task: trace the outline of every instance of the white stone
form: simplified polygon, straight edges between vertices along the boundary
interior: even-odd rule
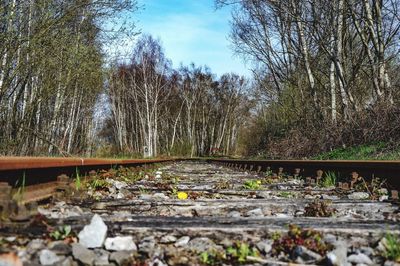
[[[350,255],[347,259],[349,263],[350,262],[354,264],[361,264],[372,265],[373,263],[373,261],[366,255],[362,253],[358,253],[360,254],[354,254]]]
[[[252,210],[251,210],[247,212],[247,216],[254,217],[262,217],[264,216],[263,212],[261,208],[257,208]]]
[[[119,190],[128,186],[126,182],[120,181],[115,180],[113,183],[114,187]]]
[[[190,239],[190,237],[188,236],[184,236],[180,238],[179,238],[174,245],[176,246],[174,247],[182,247],[187,245]]]
[[[47,249],[45,249],[40,252],[40,254],[39,259],[41,264],[44,265],[51,265],[56,263],[60,261],[63,258],[58,257],[55,253]]]
[[[107,227],[103,220],[102,219],[98,214],[95,214],[92,218],[90,224],[85,226],[82,231],[78,234],[79,242],[82,245],[88,248],[94,248],[101,247],[103,244],[107,234]]]
[[[117,251],[121,251],[125,250],[130,251],[136,251],[137,249],[137,247],[133,240],[132,236],[116,236],[118,237],[111,238],[107,238],[105,241],[105,248],[108,250]]]
[[[368,193],[364,192],[353,192],[353,193],[348,195],[348,197],[349,199],[358,200],[368,199],[370,197]]]

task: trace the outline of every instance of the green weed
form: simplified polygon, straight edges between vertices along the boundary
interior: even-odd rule
[[[244,243],[237,241],[234,246],[230,247],[228,247],[226,251],[227,255],[231,257],[232,260],[237,261],[240,263],[242,263],[246,262],[248,256],[257,257],[259,256],[257,249],[253,247],[251,249],[250,246],[246,243]]]
[[[66,225],[64,226],[58,228],[60,229],[54,231],[50,233],[50,237],[54,239],[55,240],[63,240],[70,236],[71,232],[71,227],[70,225]]]
[[[26,184],[26,176],[24,171],[22,178],[22,181],[20,185],[19,186],[19,182],[20,180],[18,179],[15,185],[15,187],[18,187],[17,192],[13,195],[13,199],[17,201],[18,203],[22,202],[22,201],[24,197],[25,190]]]
[[[259,180],[248,180],[244,182],[243,187],[244,189],[248,189],[255,190],[260,188],[261,186],[261,181]]]
[[[394,235],[389,233],[385,236],[386,240],[385,251],[383,255],[388,259],[391,260],[398,262],[400,262],[400,239]]]
[[[325,173],[325,175],[322,180],[320,184],[323,187],[332,187],[336,186],[337,177],[335,172],[333,172],[329,171]]]

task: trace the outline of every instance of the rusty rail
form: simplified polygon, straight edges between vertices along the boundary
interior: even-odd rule
[[[290,174],[297,174],[304,177],[308,176],[312,177],[316,176],[318,170],[322,170],[326,172],[330,171],[336,173],[342,180],[351,177],[352,173],[356,172],[361,176],[367,179],[371,179],[373,177],[378,177],[386,180],[390,188],[396,189],[400,189],[400,161],[367,161],[345,160],[326,161],[322,160],[313,160],[309,161],[301,160],[247,160],[225,159],[209,159],[208,162],[217,163],[232,167],[255,171],[273,171],[277,173],[280,171]]]
[[[104,159],[70,158],[25,157],[0,157],[0,216],[7,217],[13,217],[17,220],[22,220],[27,217],[25,204],[50,198],[58,192],[68,190],[70,183],[68,176],[73,177],[78,173],[81,175],[86,175],[93,170],[107,170],[116,166],[124,166],[129,167],[136,166],[140,166],[157,163],[162,163],[172,161],[172,159],[132,160]]]

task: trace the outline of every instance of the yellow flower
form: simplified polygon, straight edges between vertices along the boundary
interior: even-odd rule
[[[178,199],[182,200],[186,200],[188,198],[188,194],[185,192],[178,192],[177,195]]]
[[[259,180],[257,180],[257,184],[261,185],[262,182]]]

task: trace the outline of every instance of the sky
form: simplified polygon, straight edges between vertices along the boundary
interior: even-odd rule
[[[215,10],[214,5],[214,0],[138,0],[142,7],[135,15],[136,23],[136,27],[143,33],[151,34],[154,38],[160,38],[166,57],[172,60],[173,67],[178,68],[181,64],[188,65],[193,62],[198,66],[206,65],[210,67],[211,71],[219,76],[225,73],[234,72],[241,75],[250,76],[250,71],[242,59],[234,54],[229,40],[230,26],[229,22],[231,18],[230,12],[230,8],[226,7],[222,9]]]

